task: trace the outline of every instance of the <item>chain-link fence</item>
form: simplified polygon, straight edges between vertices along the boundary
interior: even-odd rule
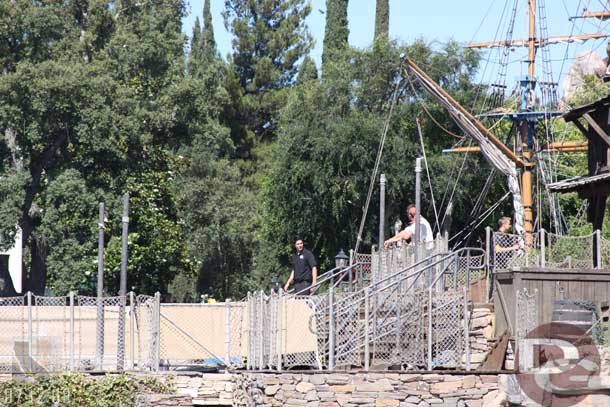
[[[568,236],[555,234],[542,231],[528,234],[524,236],[494,232],[491,237],[489,250],[490,256],[490,267],[496,271],[508,270],[519,267],[544,267],[568,269],[590,269],[610,264],[610,244],[597,233],[581,236]],[[599,247],[599,254],[595,253],[595,246]],[[595,257],[599,257],[598,264],[595,264]],[[595,241],[599,240],[598,246]]]
[[[51,297],[37,296],[30,293],[24,296],[0,298],[0,372],[44,372],[67,371],[112,370],[131,368],[153,368],[154,352],[154,336],[143,326],[154,327],[154,306],[148,311],[130,295],[131,301],[126,297],[107,297],[100,300],[94,297],[79,296]],[[119,329],[119,315],[121,311],[127,314],[125,320],[130,322]],[[142,350],[152,349],[146,356]],[[147,324],[140,323],[146,318]],[[123,353],[119,355],[119,348]]]
[[[538,296],[538,291],[535,289],[533,293],[529,293],[525,288],[516,292],[516,325],[515,329],[516,333],[515,337],[518,359],[518,368],[522,371],[533,367],[533,352],[525,346],[525,339],[528,333],[538,326],[539,317]]]

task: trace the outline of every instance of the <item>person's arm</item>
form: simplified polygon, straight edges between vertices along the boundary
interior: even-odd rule
[[[287,292],[291,283],[293,282],[294,278],[294,270],[292,270],[290,275],[286,283],[285,282],[284,291],[286,291]]]
[[[310,291],[312,294],[316,289],[315,284],[316,286],[318,271],[317,266],[314,265],[311,269],[312,279],[312,287]]]
[[[384,242],[384,246],[387,247],[393,243],[396,242],[404,240],[410,240],[412,236],[412,232],[406,229],[404,229],[391,238],[387,240]]]

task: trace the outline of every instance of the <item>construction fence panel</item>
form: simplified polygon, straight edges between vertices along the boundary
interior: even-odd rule
[[[24,296],[16,296],[14,297],[6,297],[0,298],[0,373],[9,373],[27,370],[29,353],[28,344],[28,320],[26,303]]]
[[[545,263],[547,267],[573,269],[581,268],[590,269],[594,267],[593,260],[593,251],[595,234],[583,236],[566,236],[549,233],[547,232],[545,242]]]
[[[433,368],[441,367],[446,368],[456,368],[464,366],[466,361],[463,358],[465,354],[465,331],[463,323],[464,311],[464,296],[463,292],[457,291],[447,291],[443,293],[437,293],[428,298],[432,308],[428,310],[431,320],[428,326],[427,335],[432,346],[430,356]]]
[[[341,293],[337,295],[336,302],[330,310],[333,314],[335,346],[334,354],[335,358],[335,366],[362,366],[362,353],[364,349],[364,322],[362,317],[364,314],[364,295],[362,290],[355,293]]]
[[[394,365],[415,368],[425,366],[424,319],[424,304],[422,291],[410,295],[396,290],[388,295],[373,294],[369,303],[369,313],[371,320],[372,364],[375,368]]]
[[[325,303],[315,296],[305,297],[281,296],[281,305],[278,316],[282,322],[279,328],[281,331],[280,342],[278,345],[278,350],[281,355],[282,365],[283,368],[312,367],[318,369],[322,369],[323,357],[319,351],[319,343],[318,339],[320,336],[319,328],[325,333],[326,330],[322,323],[318,326],[317,319],[317,312],[320,306]]]
[[[33,305],[32,338],[32,356],[33,362],[31,371],[35,372],[58,371],[64,371],[70,369],[70,342],[74,339],[70,333],[70,310],[68,297],[53,297],[33,296],[34,301]]]
[[[98,356],[101,356],[101,362],[102,370],[116,370],[117,362],[119,337],[119,328],[118,330],[120,306],[122,297],[105,297],[99,300],[97,297],[77,296],[77,321],[78,365],[78,370],[90,370],[96,368],[96,363]],[[99,355],[98,340],[97,336],[91,333],[97,333],[98,322],[101,322],[101,330],[100,335],[102,350],[101,355]],[[101,305],[103,319],[99,321],[98,305]]]
[[[530,349],[526,349],[524,340],[528,334],[538,326],[539,317],[538,298],[538,292],[536,289],[532,294],[525,288],[516,292],[516,325],[515,329],[516,333],[516,343],[518,364],[519,370],[526,370],[533,367],[533,355]]]

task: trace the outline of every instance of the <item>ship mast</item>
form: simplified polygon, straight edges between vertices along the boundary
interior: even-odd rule
[[[512,40],[471,44],[467,45],[468,48],[485,48],[506,46],[528,46],[528,68],[527,75],[520,80],[520,99],[519,112],[511,116],[519,130],[515,144],[515,148],[522,158],[522,160],[531,165],[521,166],[521,201],[524,211],[524,229],[526,237],[530,238],[534,228],[534,222],[532,190],[532,169],[535,164],[532,159],[534,144],[534,137],[537,121],[541,119],[560,115],[560,112],[534,112],[534,105],[535,99],[534,92],[536,84],[535,71],[535,64],[537,47],[542,47],[552,43],[601,38],[608,36],[600,33],[594,34],[587,34],[541,38],[536,38],[536,0],[528,0],[529,33],[527,40]]]

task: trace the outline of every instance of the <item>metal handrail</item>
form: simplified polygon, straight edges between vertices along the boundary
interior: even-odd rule
[[[321,285],[329,281],[331,282],[331,286],[335,288],[340,284],[348,273],[358,266],[361,266],[367,263],[363,262],[358,262],[346,267],[336,267],[322,274],[320,277],[324,277],[317,280],[316,283],[298,292],[294,293],[293,294],[293,290],[288,291],[289,294],[297,295],[301,295],[314,288],[317,290]],[[351,281],[351,272],[349,275]],[[357,279],[354,281],[358,281],[362,279]]]
[[[472,251],[478,252],[482,255],[485,255],[485,250],[478,248],[462,248],[448,254],[435,254],[424,259],[397,272],[351,295],[340,300],[333,305],[335,312],[339,311],[344,302],[349,302],[352,307],[357,306],[359,302],[364,302],[365,298],[362,293],[368,291],[368,295],[374,295],[386,290],[394,286],[394,290],[398,289],[403,282],[409,278],[416,276],[407,288],[408,291],[422,274],[433,267],[453,258],[457,259],[461,253],[467,252],[469,256]],[[450,263],[444,266],[442,270],[434,280],[427,288],[429,296],[441,277],[445,275],[449,269]],[[349,342],[355,339],[367,338],[368,332],[358,332],[349,338]],[[383,305],[389,296],[388,296],[373,310],[373,314]],[[405,275],[400,275],[404,272],[422,265],[424,266],[416,270],[410,272]],[[368,342],[380,339],[377,337],[369,337]],[[330,311],[330,305],[321,309],[326,312]],[[380,285],[392,279],[396,279],[385,286]],[[472,269],[483,269],[486,265],[474,267]],[[385,326],[385,318],[380,321],[381,326]],[[380,337],[389,335],[389,332],[384,332]],[[360,344],[357,348],[366,347],[366,344]],[[347,353],[336,353],[336,356],[341,356]],[[440,256],[440,259],[431,262],[431,260]],[[470,271],[470,266],[467,269],[467,276]],[[338,346],[336,350],[341,350],[342,346]],[[458,267],[454,270],[457,274]],[[337,331],[341,329],[343,327],[338,327]],[[360,296],[362,298],[355,298]]]

